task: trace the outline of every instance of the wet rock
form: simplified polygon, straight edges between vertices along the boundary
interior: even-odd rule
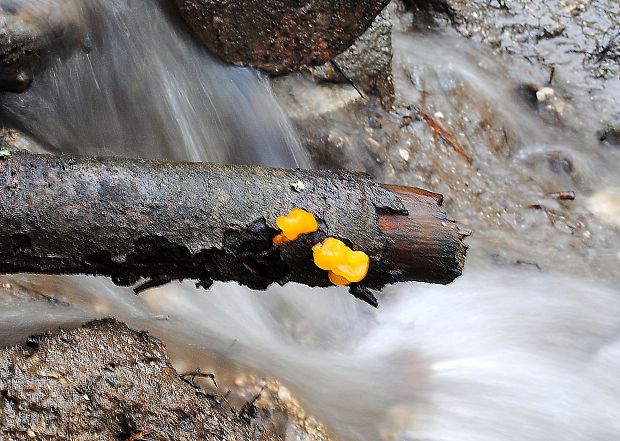
[[[620,148],[620,112],[612,116],[603,127],[599,134],[599,141],[605,146],[609,148]]]
[[[600,121],[607,121],[620,105],[620,3],[616,0],[581,0],[577,1],[555,0],[542,1],[534,0],[403,0],[404,4],[413,12],[412,28],[419,31],[424,30],[429,26],[450,32],[456,32],[475,41],[498,56],[510,55],[514,60],[519,58],[527,62],[532,70],[529,76],[539,78],[538,89],[553,88],[556,97],[543,96],[545,103],[540,116],[550,121],[563,123],[568,129],[587,134],[593,139],[598,135],[603,136],[607,129]],[[423,21],[424,12],[432,18]]]
[[[0,349],[0,438],[12,440],[124,440],[130,439],[171,440],[276,440],[280,438],[250,421],[243,421],[227,406],[222,398],[206,394],[180,379],[167,358],[163,344],[145,333],[133,331],[112,319],[92,323],[73,331],[61,331],[57,334],[39,336],[29,339],[29,346]]]
[[[0,129],[0,149],[12,151],[19,150],[25,150],[34,153],[47,153],[46,149],[41,144],[37,143],[34,139],[20,131],[6,127]]]
[[[212,52],[227,62],[257,67],[275,75],[296,71],[305,66],[315,66],[323,64],[348,48],[371,24],[375,18],[390,0],[371,1],[365,0],[349,2],[326,0],[298,0],[294,1],[258,0],[237,1],[233,0],[175,0],[182,15],[195,33]]]
[[[451,23],[456,19],[456,15],[449,4],[448,0],[402,0],[401,5],[413,12],[413,18],[416,28],[423,29],[434,27],[440,24],[446,25]]]
[[[30,85],[36,72],[42,68],[55,56],[69,51],[76,46],[79,39],[79,3],[74,0],[8,0],[0,3],[0,90],[18,93],[26,90]]]
[[[306,412],[295,397],[293,392],[276,380],[268,378],[261,378],[254,375],[243,374],[237,377],[234,382],[234,387],[228,399],[234,405],[248,409],[250,404],[254,407],[253,411],[262,424],[291,441],[338,441],[336,437],[329,433],[326,427],[314,417]]]
[[[385,107],[392,104],[394,92],[392,78],[391,64],[393,55],[391,34],[392,29],[390,5],[376,19],[367,31],[355,41],[351,47],[331,61],[322,66],[311,69],[311,73],[319,80],[340,83],[350,83],[354,87],[358,88],[366,94],[380,96]]]
[[[386,159],[385,145],[392,144],[385,137],[389,138],[399,126],[383,109],[377,97],[371,96],[363,98],[348,84],[319,83],[311,79],[300,76],[289,76],[274,81],[274,90],[294,123],[308,151],[317,165],[324,168],[339,167],[379,174],[384,170]],[[384,124],[386,130],[380,130]]]
[[[554,97],[555,93],[553,89],[549,87],[543,87],[536,92],[536,97],[539,102],[544,102],[548,101]]]

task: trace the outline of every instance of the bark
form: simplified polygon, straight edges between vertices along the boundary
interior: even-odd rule
[[[177,279],[193,279],[206,288],[215,280],[236,281],[255,289],[263,289],[272,283],[298,282],[312,286],[330,286],[327,274],[313,265],[311,247],[328,236],[338,237],[354,249],[367,252],[372,262],[366,279],[350,288],[353,294],[375,304],[367,289],[380,289],[387,284],[412,280],[447,284],[461,274],[465,255],[464,235],[441,209],[441,196],[410,187],[380,186],[366,175],[341,171],[272,169],[199,163],[185,163],[115,158],[59,157],[16,152],[0,160],[0,272],[9,273],[83,274],[110,276],[118,284],[129,286],[143,278],[147,280],[140,288],[155,286]],[[278,233],[275,220],[295,207],[303,208],[313,213],[319,222],[319,231],[278,247],[272,246],[272,238]]]

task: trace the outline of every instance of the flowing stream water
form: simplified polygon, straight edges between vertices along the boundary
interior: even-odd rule
[[[192,283],[174,283],[136,296],[100,277],[3,277],[6,292],[0,296],[0,342],[11,343],[31,333],[58,326],[76,326],[89,319],[114,316],[134,327],[151,331],[166,342],[180,365],[211,356],[278,379],[294,391],[303,405],[339,435],[349,440],[487,441],[518,440],[616,441],[620,435],[620,296],[617,286],[620,255],[608,247],[607,267],[586,269],[578,277],[563,273],[501,267],[474,255],[461,278],[447,287],[408,283],[388,288],[381,296],[381,307],[375,311],[340,289],[311,289],[293,284],[256,293],[233,284],[217,284],[209,291],[196,290]],[[41,74],[27,93],[3,96],[0,102],[1,117],[37,140],[49,151],[305,167],[312,166],[266,78],[252,70],[222,65],[192,40],[171,10],[156,2],[144,0],[92,0],[78,10],[88,32],[82,49]],[[484,85],[493,106],[507,113],[504,91],[508,76],[498,69],[495,83],[476,78],[471,66],[479,63],[464,57],[452,60],[451,69]],[[586,159],[594,175],[598,163],[615,186],[617,181],[599,156],[566,144],[562,147]],[[529,126],[523,142],[540,149],[537,122],[520,115]],[[419,60],[443,50],[439,39],[431,52],[414,55]],[[51,302],[34,295],[15,295],[15,290],[44,293]],[[603,270],[609,277],[604,281],[593,280]],[[545,132],[545,142],[557,135]],[[397,46],[409,44],[401,38]],[[485,247],[484,241],[472,245]]]

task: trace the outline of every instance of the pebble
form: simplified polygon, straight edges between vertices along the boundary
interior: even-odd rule
[[[405,162],[409,162],[410,158],[410,154],[408,150],[404,149],[400,148],[402,149],[399,149],[399,153],[401,157]]]
[[[278,397],[281,401],[288,402],[292,400],[292,396],[288,388],[285,387],[280,385],[278,392]]]
[[[614,227],[620,227],[620,188],[607,188],[596,192],[587,200],[587,209],[591,212],[600,220]]]
[[[555,93],[553,88],[547,87],[543,87],[536,92],[536,97],[539,102],[544,102],[554,97]]]
[[[299,181],[290,184],[291,187],[294,191],[299,193],[305,190],[305,185],[301,180],[297,180]]]

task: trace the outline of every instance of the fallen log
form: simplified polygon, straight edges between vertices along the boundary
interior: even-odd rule
[[[378,185],[366,175],[344,171],[272,169],[200,163],[186,163],[118,158],[99,158],[41,155],[18,151],[4,154],[0,160],[0,273],[81,274],[109,276],[119,285],[130,286],[146,279],[136,290],[157,286],[172,280],[191,279],[208,288],[214,280],[235,281],[255,289],[264,289],[272,283],[298,282],[311,286],[330,286],[328,275],[313,264],[311,247],[329,236],[340,239],[353,249],[364,251],[370,258],[370,271],[365,279],[351,286],[351,293],[373,304],[377,302],[368,289],[381,289],[387,284],[411,280],[447,284],[461,274],[465,257],[464,233],[442,212],[440,195],[409,187]],[[295,207],[310,211],[318,220],[319,230],[276,247],[271,240],[279,233],[275,220]]]

